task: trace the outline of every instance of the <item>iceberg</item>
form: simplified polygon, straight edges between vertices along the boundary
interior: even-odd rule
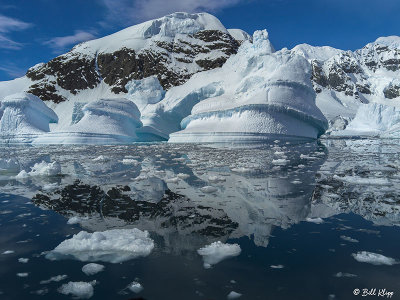
[[[316,96],[311,83],[311,67],[305,58],[286,49],[276,52],[269,41],[267,30],[254,32],[253,43],[247,41],[241,46],[237,55],[231,57],[220,69],[205,73],[196,74],[180,88],[185,90],[185,85],[190,86],[196,85],[195,81],[204,83],[203,89],[213,84],[214,90],[219,92],[191,102],[187,101],[186,105],[195,104],[189,114],[180,123],[181,131],[171,132],[169,142],[181,143],[190,142],[245,142],[249,143],[282,138],[294,140],[301,140],[314,139],[323,134],[328,127],[327,121],[315,103]],[[164,100],[159,103],[170,101],[171,95],[167,94]],[[170,94],[179,92],[177,88],[170,90]],[[185,97],[178,104],[184,106]],[[172,103],[164,103],[165,107]],[[217,77],[220,82],[214,82]]]
[[[140,113],[136,105],[130,100],[123,98],[115,99],[100,99],[83,105],[80,103],[75,103],[73,116],[71,125],[42,135],[33,141],[36,144],[50,144],[54,143],[71,144],[125,144],[140,141],[146,138],[138,137],[138,132],[142,126],[140,119]]]
[[[0,141],[7,142],[28,143],[30,142],[39,135],[50,131],[49,124],[58,122],[58,118],[54,111],[45,105],[44,102],[34,95],[27,93],[16,93],[3,98],[0,103]]]

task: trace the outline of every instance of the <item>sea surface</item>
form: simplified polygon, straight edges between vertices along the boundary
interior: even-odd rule
[[[180,145],[163,143],[122,146],[0,146],[0,299],[73,299],[74,295],[61,293],[67,282],[91,282],[93,289],[92,299],[183,299],[227,299],[242,295],[237,299],[400,299],[400,145],[397,140],[360,139],[346,140],[337,139],[300,144],[293,144],[279,141],[257,146]],[[55,260],[46,259],[46,254],[81,231],[90,232],[133,228],[148,232],[155,246],[149,255],[121,262],[93,261],[104,266],[104,271],[87,276],[81,269],[89,261],[81,261],[74,255]],[[198,249],[217,241],[240,245],[241,253],[206,268]],[[128,289],[132,282],[140,283],[143,289],[135,292]],[[362,261],[363,253],[373,253],[372,258]],[[59,275],[58,281],[49,279]]]

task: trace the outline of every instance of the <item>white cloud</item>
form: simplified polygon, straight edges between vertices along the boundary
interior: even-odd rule
[[[138,22],[160,17],[177,11],[192,12],[199,12],[204,11],[211,12],[215,12],[224,8],[236,5],[241,2],[248,1],[248,0],[182,0],[104,0],[100,0],[107,10],[107,20],[112,21],[118,20],[120,23],[131,24]]]
[[[44,44],[49,46],[57,51],[62,50],[68,46],[77,44],[81,42],[83,42],[96,38],[95,34],[93,32],[77,30],[73,35],[59,37],[55,37],[43,43]]]
[[[0,15],[0,32],[4,33],[13,31],[17,31],[24,30],[32,26],[32,24],[21,21],[17,19],[8,17],[3,15]]]
[[[7,33],[14,31],[21,31],[29,28],[33,25],[32,24],[25,22],[21,21],[17,19],[5,16],[0,14],[0,49],[10,49],[17,50],[22,48],[23,44],[15,41],[11,39],[11,38],[7,36]]]
[[[0,34],[0,49],[8,49],[17,50],[22,48],[23,44],[22,44],[18,42],[14,41],[2,34]]]

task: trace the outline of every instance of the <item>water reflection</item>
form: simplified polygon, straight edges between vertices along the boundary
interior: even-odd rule
[[[311,198],[314,188],[315,175],[325,160],[327,149],[316,143],[295,145],[275,143],[258,148],[243,148],[231,149],[161,144],[126,147],[75,147],[27,148],[20,149],[19,157],[31,156],[36,151],[38,157],[31,164],[42,159],[42,151],[48,154],[47,160],[61,162],[63,175],[55,177],[31,177],[19,182],[13,180],[3,181],[3,187],[23,188],[35,204],[43,208],[50,209],[67,217],[77,216],[83,228],[93,231],[128,225],[154,232],[161,236],[168,251],[193,250],[213,241],[246,236],[252,237],[256,245],[266,247],[274,225],[285,228],[304,219],[310,214]]]
[[[165,250],[173,252],[190,251],[217,240],[225,241],[232,238],[251,237],[256,245],[266,247],[275,226],[286,228],[307,218],[327,217],[343,212],[353,212],[379,224],[391,225],[399,221],[399,190],[395,188],[399,180],[399,158],[394,145],[378,141],[353,141],[335,140],[325,142],[326,146],[317,143],[291,144],[278,142],[256,148],[220,148],[190,145],[148,144],[133,146],[42,147],[36,148],[12,148],[12,155],[21,169],[29,170],[29,166],[41,161],[58,161],[62,167],[62,175],[49,177],[37,176],[16,180],[12,174],[3,172],[2,189],[27,196],[39,207],[52,210],[69,218],[76,216],[83,228],[94,232],[116,227],[132,226],[155,233],[161,237]]]

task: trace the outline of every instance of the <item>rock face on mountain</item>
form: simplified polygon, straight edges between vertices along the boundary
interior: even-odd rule
[[[344,51],[328,47],[313,47],[305,44],[297,46],[292,50],[308,59],[312,66],[312,75],[313,87],[317,94],[317,104],[324,114],[330,121],[331,130],[343,129],[355,115],[360,105],[372,102],[387,105],[397,106],[400,100],[400,37],[393,36],[379,38],[375,41],[356,51]]]
[[[51,101],[58,103],[67,100],[63,89],[74,95],[83,90],[95,88],[102,81],[110,86],[112,92],[116,94],[126,92],[125,85],[132,79],[138,80],[155,75],[165,90],[186,82],[194,73],[215,68],[221,67],[229,56],[236,53],[239,46],[239,41],[235,40],[216,18],[206,13],[196,14],[176,13],[162,18],[146,22],[126,29],[109,36],[77,45],[69,52],[53,59],[47,63],[37,65],[29,69],[26,76],[34,82],[29,87],[28,92],[33,94],[45,101]]]

